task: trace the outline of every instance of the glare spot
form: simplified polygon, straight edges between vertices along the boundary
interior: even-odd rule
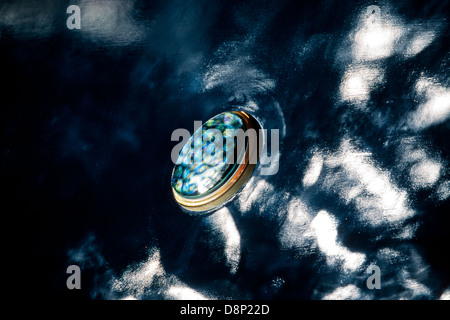
[[[231,92],[241,92],[250,95],[273,90],[276,86],[276,82],[268,77],[264,72],[254,67],[248,59],[241,58],[224,64],[217,64],[212,66],[206,73],[203,80],[205,90],[210,90],[214,88],[223,86]]]
[[[430,289],[424,285],[415,280],[411,279],[405,279],[404,282],[404,286],[411,291],[412,297],[425,296],[429,296],[431,293]]]
[[[332,292],[326,295],[321,299],[325,300],[356,300],[361,299],[362,295],[361,294],[361,290],[353,284],[350,284],[344,287],[339,287]]]
[[[450,288],[449,288],[445,290],[442,294],[439,299],[442,300],[450,300]]]
[[[144,34],[144,30],[143,26],[138,25],[132,16],[132,12],[134,4],[132,1],[128,2],[122,2],[117,0],[103,1],[92,1],[82,0],[79,5],[81,9],[81,30],[95,41],[105,41],[115,45],[126,45],[143,39]]]
[[[411,239],[413,238],[417,230],[418,226],[417,224],[410,224],[402,227],[399,233],[394,235],[393,236],[394,239],[405,239],[403,240]]]
[[[160,254],[158,249],[152,249],[149,254],[149,256],[146,261],[140,263],[136,266],[131,266],[123,273],[121,277],[112,281],[112,290],[123,293],[133,294],[133,297],[138,297],[151,288],[151,285],[155,276],[160,275],[166,275],[160,261]]]
[[[359,29],[354,36],[354,42],[353,53],[355,58],[360,61],[370,61],[389,57],[394,51],[394,46],[397,40],[399,39],[403,32],[402,27],[393,23],[392,19],[385,17],[381,17],[374,21],[369,18],[363,19]]]
[[[422,78],[416,82],[416,91],[419,96],[423,96],[425,101],[421,104],[418,107],[414,112],[410,114],[408,121],[409,127],[415,130],[421,130],[446,121],[450,116],[450,90],[442,86],[432,79]]]
[[[42,38],[51,36],[55,29],[57,13],[55,9],[57,7],[50,2],[47,3],[35,0],[29,0],[27,1],[3,1],[0,5],[0,28],[6,28],[10,29],[12,34],[25,38]],[[2,36],[2,31],[0,31],[0,39]]]
[[[334,217],[322,209],[312,221],[311,226],[315,234],[319,248],[326,255],[328,264],[333,266],[339,263],[348,271],[355,271],[359,269],[364,262],[366,258],[364,254],[351,252],[348,249],[337,242],[337,222]]]
[[[341,145],[339,152],[331,155],[326,159],[325,163],[329,166],[343,168],[338,174],[325,177],[324,185],[328,188],[335,190],[346,203],[353,203],[361,214],[361,219],[375,226],[385,223],[400,222],[414,215],[414,211],[409,208],[408,204],[407,193],[394,185],[389,177],[389,173],[376,166],[371,158],[371,154],[366,152],[362,152],[355,148],[348,140],[344,140]]]
[[[280,230],[279,237],[282,247],[286,249],[295,248],[302,251],[302,253],[306,253],[312,245],[313,236],[314,236],[311,230],[310,225],[312,217],[308,211],[308,209],[300,199],[295,198],[289,202],[287,209],[287,214]]]
[[[347,70],[344,75],[340,87],[340,93],[341,99],[345,102],[351,102],[362,105],[369,100],[371,91],[378,85],[383,81],[383,74],[379,69],[375,68],[368,67],[362,66],[354,67]]]
[[[418,139],[409,137],[401,139],[399,144],[398,151],[399,155],[398,164],[399,169],[408,173],[412,188],[417,189],[429,188],[435,185],[438,181],[443,171],[444,163],[437,154],[431,156],[425,147],[421,145],[425,144]]]
[[[234,220],[230,212],[227,208],[222,208],[214,213],[214,214],[206,218],[211,227],[213,232],[219,232],[225,244],[225,252],[224,252],[227,264],[232,274],[236,273],[240,261],[241,251],[241,238],[239,232],[237,228]]]
[[[450,197],[450,181],[444,181],[443,183],[439,185],[436,192],[438,199],[442,201],[445,200]]]
[[[441,164],[438,162],[426,159],[416,164],[411,168],[410,172],[410,176],[412,181],[415,186],[419,186],[423,188],[432,186],[436,183],[440,176]]]
[[[191,288],[183,286],[172,286],[167,290],[166,295],[170,298],[176,300],[208,300],[208,298],[203,295],[195,290]]]
[[[317,181],[319,177],[322,170],[323,164],[323,157],[319,154],[315,153],[311,159],[310,163],[303,178],[302,182],[305,187],[309,187],[315,184]]]
[[[422,51],[432,43],[436,36],[435,32],[431,31],[426,31],[421,33],[420,33],[413,38],[411,42],[407,45],[406,50],[404,54],[407,57],[411,57],[416,55]]]
[[[266,206],[272,202],[277,200],[269,196],[274,195],[274,187],[265,180],[261,180],[254,184],[254,178],[251,178],[247,184],[241,192],[239,199],[239,204],[241,212],[245,212],[249,211],[254,203],[258,203],[260,211],[263,211]]]
[[[390,248],[383,248],[378,251],[378,255],[380,259],[381,260],[385,260],[392,264],[398,261],[402,258],[402,256],[400,252]]]

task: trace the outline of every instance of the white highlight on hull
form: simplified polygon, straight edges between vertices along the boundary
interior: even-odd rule
[[[166,293],[167,298],[173,299],[176,300],[208,300],[208,298],[203,295],[195,290],[191,288],[184,286],[180,286],[176,285],[169,288]]]
[[[419,33],[413,37],[411,41],[406,47],[406,49],[404,53],[405,57],[409,58],[414,56],[418,54],[422,51],[432,43],[436,36],[435,32],[433,31],[425,31]]]
[[[394,185],[389,177],[389,173],[379,168],[373,163],[370,153],[360,151],[353,146],[349,140],[344,140],[341,144],[340,150],[326,159],[327,166],[332,167],[341,167],[342,169],[338,175],[330,175],[325,180],[325,186],[336,191],[347,203],[353,203],[361,214],[361,219],[370,223],[371,225],[376,226],[386,223],[401,222],[414,215],[415,212],[409,208],[408,203],[407,192],[401,190]]]
[[[310,161],[310,163],[306,171],[302,181],[304,187],[309,187],[315,184],[317,181],[319,177],[322,170],[324,160],[322,155],[316,152],[315,152],[312,157]]]
[[[150,251],[149,256],[146,261],[140,263],[136,266],[130,266],[118,279],[114,279],[111,284],[111,290],[123,293],[128,293],[131,294],[125,298],[130,299],[135,299],[144,293],[150,288],[154,278],[158,275],[165,276],[165,272],[160,261],[160,254],[158,249],[155,248]]]
[[[364,107],[366,102],[369,100],[371,91],[377,86],[383,82],[384,76],[381,70],[377,68],[358,65],[350,68],[346,71],[341,82],[340,89],[340,96],[342,101],[346,102],[350,102]]]
[[[409,127],[414,130],[422,130],[434,125],[436,125],[448,120],[450,117],[450,89],[442,86],[436,80],[423,77],[417,81],[415,88],[416,92],[419,97],[423,97],[424,102],[418,106],[418,108],[409,115],[408,122]]]
[[[234,220],[228,208],[224,207],[206,218],[207,222],[211,227],[211,232],[218,232],[223,240],[225,244],[225,249],[224,253],[226,260],[227,265],[230,269],[230,273],[232,274],[236,273],[240,261],[241,253],[241,238],[239,232],[237,228]]]
[[[442,300],[450,300],[450,288],[449,288],[445,290],[442,294],[439,299]]]
[[[348,271],[355,271],[359,269],[365,261],[366,257],[364,254],[352,252],[342,245],[337,240],[337,222],[335,218],[326,211],[321,210],[312,221],[311,226],[315,234],[319,248],[327,257],[327,263],[333,266],[338,264],[342,264],[343,268]]]
[[[260,213],[264,211],[266,207],[273,203],[276,199],[275,198],[275,192],[274,188],[271,184],[264,180],[259,180],[255,185],[255,178],[251,178],[247,184],[241,192],[239,196],[239,208],[242,213],[248,212],[252,208],[253,204],[258,203]]]
[[[361,290],[353,284],[349,284],[349,285],[343,287],[339,287],[332,292],[326,295],[321,299],[325,300],[357,300],[361,299]]]
[[[309,250],[310,252],[313,245],[314,235],[311,229],[310,225],[312,217],[308,209],[300,199],[295,198],[290,201],[287,207],[287,214],[280,230],[279,238],[282,248],[287,249],[294,248],[300,250],[301,254],[306,254]]]

